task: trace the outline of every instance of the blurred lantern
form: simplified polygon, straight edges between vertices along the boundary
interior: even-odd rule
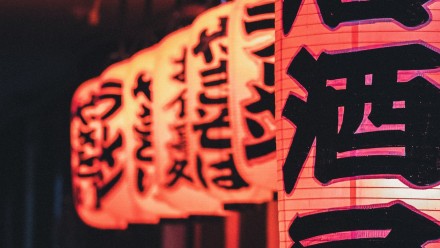
[[[73,189],[76,209],[81,219],[87,224],[100,228],[111,228],[118,229],[125,228],[127,224],[127,219],[124,213],[131,208],[130,194],[128,194],[127,181],[127,154],[125,125],[122,110],[122,80],[118,78],[108,78],[104,80],[100,78],[90,80],[81,85],[73,97],[72,106],[71,132]],[[125,71],[129,67],[122,67],[121,70]]]
[[[269,190],[262,190],[244,178],[238,169],[238,162],[232,144],[232,139],[236,132],[232,123],[234,119],[231,115],[232,102],[230,98],[231,92],[235,90],[231,83],[229,68],[230,39],[233,34],[230,31],[230,15],[236,5],[232,3],[227,3],[211,9],[199,16],[192,25],[190,39],[188,43],[187,70],[188,84],[188,111],[187,115],[189,123],[188,132],[188,169],[197,171],[197,177],[192,179],[194,184],[208,192],[225,203],[251,203],[260,202],[270,199],[272,195]]]
[[[130,193],[136,203],[137,211],[134,213],[136,217],[141,217],[143,213],[147,216],[152,215],[162,218],[182,218],[187,216],[184,211],[170,206],[166,203],[157,199],[159,187],[159,171],[160,163],[155,153],[155,145],[154,136],[158,135],[154,133],[153,126],[155,125],[153,116],[156,115],[160,116],[160,113],[155,113],[153,109],[153,103],[156,98],[160,98],[160,93],[152,91],[153,85],[157,83],[154,72],[160,53],[158,53],[159,46],[155,46],[150,48],[141,50],[130,58],[130,70],[124,77],[127,85],[125,93],[127,108],[130,108],[127,118],[131,124],[128,128],[131,138],[129,148],[129,153],[130,163],[133,167],[132,179],[130,183],[132,190]],[[144,218],[137,218],[139,223],[145,222]]]
[[[224,215],[223,204],[244,203],[259,203],[271,200],[276,181],[274,131],[274,31],[274,0],[247,0],[224,4],[208,11],[197,18],[192,26],[176,32],[166,37],[159,45],[140,51],[129,59],[115,64],[105,70],[99,78],[88,81],[76,91],[72,104],[71,138],[72,150],[72,169],[76,208],[83,221],[98,228],[125,228],[128,223],[157,223],[160,218],[184,218],[190,215]]]
[[[145,123],[139,114],[146,99],[136,99],[131,94],[136,91],[136,82],[130,78],[134,70],[138,69],[129,59],[111,66],[103,72],[99,78],[84,83],[76,92],[72,103],[71,137],[72,149],[72,168],[75,203],[78,214],[85,223],[95,227],[109,229],[125,229],[128,223],[158,223],[161,218],[169,218],[182,217],[182,212],[171,207],[167,204],[154,199],[154,192],[157,192],[156,171],[151,161],[142,159],[150,154],[144,151],[152,148],[145,145],[144,126],[137,127]],[[152,61],[150,52],[146,59],[140,56],[134,57],[133,61],[145,60],[146,64]],[[135,72],[138,76],[143,71],[139,70]]]
[[[439,247],[440,243],[440,170],[438,164],[440,152],[439,124],[440,40],[440,1],[368,1],[278,0],[276,7],[276,99],[278,168],[282,171],[279,188],[280,247],[307,247],[312,245],[331,247]]]
[[[189,166],[188,161],[188,147],[187,142],[188,138],[187,101],[187,87],[186,68],[187,46],[191,30],[188,27],[175,32],[164,38],[161,42],[156,52],[161,55],[156,57],[156,66],[154,72],[154,81],[151,86],[154,97],[152,113],[153,121],[153,132],[154,152],[156,160],[155,164],[158,170],[158,178],[160,185],[160,191],[157,197],[169,203],[180,210],[192,215],[218,215],[223,213],[223,206],[221,202],[208,194],[197,182],[197,171],[195,166]]]
[[[148,125],[151,117],[144,115],[145,111],[144,107],[150,105],[149,99],[141,96],[149,95],[142,79],[147,75],[154,65],[154,48],[142,50],[130,59],[114,64],[102,73],[101,78],[103,81],[117,79],[122,80],[122,104],[121,117],[118,122],[125,132],[126,137],[124,154],[113,156],[116,160],[120,156],[126,157],[125,172],[126,174],[124,184],[116,187],[125,188],[125,195],[129,196],[126,200],[126,208],[120,214],[126,218],[128,223],[158,223],[161,218],[166,218],[181,217],[181,212],[168,206],[167,204],[154,199],[155,188],[157,188],[157,183],[155,179],[157,172],[152,160],[148,159],[152,154],[152,149],[148,134],[151,123]],[[110,124],[109,128],[113,128],[117,124]],[[144,62],[142,66],[138,66],[140,62]]]
[[[231,139],[238,170],[244,179],[257,185],[275,191],[277,175],[275,155],[275,126],[274,113],[275,109],[274,86],[274,43],[275,39],[274,22],[274,0],[245,0],[237,2],[230,20],[231,34],[231,41],[228,66],[231,84],[230,99],[231,104],[230,113],[234,134]]]

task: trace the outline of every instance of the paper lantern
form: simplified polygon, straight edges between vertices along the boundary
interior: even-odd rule
[[[197,178],[192,179],[197,185],[225,203],[256,202],[261,202],[271,198],[271,191],[261,189],[243,178],[238,169],[236,157],[232,145],[232,138],[235,133],[232,123],[231,109],[232,105],[230,98],[232,89],[228,68],[230,48],[230,15],[236,3],[226,3],[209,10],[201,15],[193,22],[192,31],[188,45],[187,67],[188,85],[188,120],[190,124],[188,130],[188,166],[197,171]]]
[[[231,106],[230,110],[234,132],[232,139],[232,145],[240,174],[247,180],[259,186],[276,191],[277,173],[275,155],[275,134],[276,128],[275,124],[274,69],[274,43],[275,39],[274,18],[274,0],[245,0],[237,2],[231,20],[231,41],[229,57],[229,65],[231,86],[230,97]]]
[[[187,130],[189,126],[187,118],[187,100],[188,83],[186,75],[186,61],[189,38],[191,28],[184,28],[165,37],[160,43],[157,52],[161,56],[156,56],[154,74],[154,81],[151,87],[154,97],[152,108],[153,115],[154,151],[160,187],[157,197],[178,209],[192,215],[217,215],[224,214],[222,202],[210,195],[203,188],[198,186],[195,181],[198,175],[194,166],[190,167],[188,163],[188,137]]]
[[[124,168],[124,176],[125,180],[119,185],[115,185],[114,188],[121,188],[120,192],[123,197],[117,198],[116,202],[108,204],[109,208],[115,207],[122,204],[123,206],[117,215],[123,216],[128,223],[154,224],[159,222],[161,218],[167,218],[182,217],[182,212],[171,207],[167,204],[155,199],[154,195],[157,190],[157,171],[153,162],[148,159],[152,154],[152,148],[148,134],[151,123],[147,123],[152,119],[145,114],[145,108],[149,107],[150,103],[148,97],[143,97],[149,94],[146,85],[148,82],[143,80],[154,67],[154,47],[139,52],[131,58],[113,65],[108,68],[101,74],[100,79],[105,82],[119,80],[121,83],[122,99],[121,103],[122,107],[118,120],[108,124],[110,130],[120,128],[124,131],[126,139],[124,153],[112,156],[116,160],[122,157],[126,162]]]
[[[117,78],[96,78],[88,81],[81,85],[74,95],[72,103],[71,136],[72,158],[72,178],[75,206],[79,216],[87,224],[100,228],[106,228],[121,229],[126,227],[128,218],[124,214],[131,206],[130,196],[127,191],[126,183],[127,177],[126,135],[123,121],[124,117],[122,113],[122,81]]]
[[[75,204],[78,214],[85,223],[98,228],[113,229],[125,229],[129,223],[155,224],[159,222],[161,218],[174,218],[187,216],[182,212],[154,198],[158,185],[156,168],[152,161],[142,159],[148,155],[144,150],[153,149],[149,146],[144,147],[145,133],[143,121],[151,120],[140,113],[147,100],[141,97],[137,97],[135,93],[143,90],[141,78],[132,75],[144,77],[143,72],[147,74],[149,64],[152,71],[154,65],[152,52],[145,50],[130,60],[122,61],[111,66],[103,72],[99,78],[91,80],[81,85],[75,94],[72,103],[71,140],[72,148],[72,169]],[[138,62],[145,62],[144,66],[140,68]]]
[[[440,1],[366,1],[278,0],[276,7],[276,105],[277,127],[277,154],[280,177],[279,189],[280,247],[357,247],[440,247],[440,171],[438,165],[440,151],[439,144],[439,91]]]
[[[160,116],[160,112],[155,112],[153,108],[153,104],[156,99],[161,97],[159,92],[152,92],[153,85],[158,83],[154,73],[158,59],[161,54],[158,51],[158,45],[150,48],[141,50],[130,58],[130,70],[124,76],[127,87],[126,96],[126,102],[129,114],[126,118],[131,125],[128,129],[132,136],[128,147],[129,151],[130,162],[134,169],[131,182],[132,192],[130,192],[134,199],[137,209],[134,213],[137,220],[143,213],[146,217],[152,215],[161,218],[183,218],[187,217],[185,211],[175,208],[164,202],[158,199],[160,182],[159,169],[161,163],[156,156],[155,141],[154,137],[161,133],[155,133],[153,128],[155,119],[154,115]],[[136,222],[145,223],[145,219],[141,218]]]

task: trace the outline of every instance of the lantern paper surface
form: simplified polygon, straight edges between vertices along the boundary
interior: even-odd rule
[[[127,186],[127,164],[126,135],[123,121],[122,106],[122,81],[116,78],[104,80],[97,78],[88,81],[79,87],[74,96],[72,103],[71,136],[73,189],[76,209],[81,219],[87,224],[100,228],[122,229],[126,227],[128,216],[124,215],[126,209],[131,209],[130,195]]]
[[[133,69],[138,69],[131,64],[129,59],[111,66],[103,72],[99,78],[84,83],[76,92],[72,102],[71,138],[72,152],[72,169],[75,204],[78,214],[85,223],[98,228],[113,229],[125,229],[128,223],[140,223],[149,224],[158,223],[161,218],[173,218],[185,216],[182,212],[154,198],[154,187],[158,187],[155,181],[148,185],[144,182],[156,177],[157,171],[150,169],[152,164],[145,165],[136,157],[137,149],[142,143],[134,129],[139,122],[137,121],[140,105],[136,105],[136,99],[131,95],[135,84],[129,80]],[[139,175],[143,168],[148,174],[143,177]]]
[[[232,88],[228,63],[230,63],[229,55],[230,51],[230,15],[235,7],[235,3],[227,3],[211,9],[201,15],[193,22],[192,31],[188,45],[187,67],[188,85],[188,119],[190,123],[188,129],[188,171],[197,171],[197,176],[193,183],[211,194],[225,203],[254,202],[261,202],[271,198],[271,192],[257,187],[242,176],[237,168],[238,162],[232,144],[232,139],[236,131],[233,127],[231,113],[232,104],[230,97]]]
[[[124,204],[125,208],[120,213],[125,217],[128,223],[158,223],[161,218],[181,217],[181,212],[168,206],[167,204],[154,199],[155,188],[157,184],[155,180],[157,171],[155,170],[152,162],[145,158],[152,154],[150,144],[144,141],[149,141],[147,135],[149,126],[144,124],[149,121],[149,118],[143,115],[144,111],[143,107],[149,105],[148,99],[140,97],[148,94],[142,79],[146,76],[154,63],[150,62],[154,60],[154,47],[152,48],[143,50],[131,58],[115,64],[111,66],[102,73],[100,77],[102,81],[113,81],[120,80],[122,84],[122,99],[121,103],[122,107],[120,116],[117,123],[110,123],[108,128],[111,129],[121,126],[125,132],[124,153],[116,155],[112,154],[114,159],[119,159],[119,157],[124,157],[126,161],[124,168],[125,180],[119,185],[114,185],[115,190],[118,188],[124,188],[125,199],[123,203],[119,201],[111,204],[118,205]],[[140,60],[144,62],[142,67],[138,66]],[[110,208],[114,206],[109,204]]]
[[[279,218],[281,247],[307,247],[313,245],[327,245],[331,247],[440,247],[440,171],[438,165],[440,151],[439,144],[439,113],[440,19],[440,1],[384,1],[278,0],[276,4],[276,62],[275,72],[276,86],[277,156],[279,176]]]
[[[156,143],[154,137],[161,134],[154,132],[155,120],[160,118],[160,112],[155,112],[153,106],[155,101],[161,98],[162,92],[157,91],[153,92],[153,85],[160,83],[155,76],[155,72],[157,61],[161,56],[158,45],[150,48],[142,50],[134,55],[130,59],[130,70],[125,76],[127,84],[126,100],[127,108],[130,108],[130,115],[127,120],[132,119],[132,124],[129,129],[132,136],[132,144],[129,148],[130,160],[134,168],[133,179],[131,183],[133,190],[132,194],[138,208],[137,214],[146,213],[156,215],[162,218],[184,218],[188,215],[181,209],[174,208],[165,202],[158,199],[160,182],[160,172],[161,162],[156,155]]]
[[[159,47],[156,52],[160,54],[155,60],[154,81],[151,86],[152,92],[154,93],[153,110],[153,132],[154,152],[156,160],[155,164],[158,170],[158,178],[160,186],[157,197],[177,208],[191,215],[216,215],[223,214],[223,206],[221,201],[208,194],[208,192],[196,185],[197,171],[188,166],[188,147],[187,142],[188,138],[187,131],[188,126],[187,113],[187,84],[186,69],[187,45],[189,41],[190,28],[185,28],[170,34],[161,41]]]
[[[275,134],[276,128],[275,123],[274,72],[274,43],[275,39],[274,18],[274,0],[246,0],[237,2],[231,17],[231,37],[229,69],[230,70],[231,92],[230,100],[231,104],[230,113],[233,123],[234,134],[232,138],[232,145],[237,163],[238,170],[245,179],[261,187],[276,190],[277,173],[275,155],[276,151],[275,144]]]

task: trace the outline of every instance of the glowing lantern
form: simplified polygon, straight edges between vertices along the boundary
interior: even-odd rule
[[[440,150],[439,126],[440,48],[440,1],[374,1],[306,0],[302,1],[278,0],[276,18],[276,73],[277,156],[280,174],[279,199],[280,247],[307,247],[313,245],[331,247],[426,247],[431,248],[440,246],[440,171],[438,165]]]
[[[154,81],[151,88],[154,93],[153,110],[153,126],[155,155],[160,187],[157,197],[182,211],[192,215],[216,215],[223,214],[223,206],[221,202],[199,187],[195,186],[193,179],[197,177],[197,171],[188,167],[188,147],[187,142],[188,138],[187,131],[188,125],[187,116],[187,91],[186,64],[188,37],[191,31],[188,27],[175,32],[166,37],[161,41],[157,52],[161,56],[157,56],[155,61],[156,65],[154,72]]]
[[[201,15],[193,22],[192,31],[188,45],[187,67],[188,85],[188,119],[189,123],[188,134],[188,170],[197,171],[197,177],[192,179],[194,184],[226,203],[255,202],[261,202],[271,198],[271,192],[257,187],[242,176],[238,170],[236,156],[232,144],[232,138],[235,133],[232,123],[234,119],[231,115],[232,104],[230,96],[233,89],[230,80],[229,64],[230,42],[230,15],[235,7],[234,3],[227,3],[209,10]]]
[[[153,162],[145,158],[151,155],[151,143],[146,142],[149,137],[144,135],[151,130],[144,130],[150,126],[144,124],[151,119],[145,115],[144,107],[150,104],[149,99],[139,97],[149,93],[145,87],[143,79],[154,66],[154,48],[149,48],[141,51],[130,59],[115,64],[111,66],[103,72],[100,78],[104,81],[121,81],[122,108],[118,120],[108,124],[109,130],[118,129],[124,130],[125,135],[124,150],[124,154],[110,154],[109,156],[116,160],[123,158],[126,162],[124,170],[122,171],[125,179],[120,185],[114,185],[114,190],[121,187],[122,196],[116,202],[109,204],[109,208],[114,208],[120,205],[125,206],[120,210],[119,215],[125,217],[128,223],[158,223],[161,218],[165,218],[182,217],[181,212],[172,208],[165,203],[158,201],[154,198],[155,186],[157,189],[157,183],[155,182],[156,172]],[[144,62],[142,66],[138,66],[140,62]]]
[[[128,218],[124,214],[131,206],[130,196],[127,190],[127,166],[126,134],[123,121],[124,117],[122,113],[122,81],[117,78],[96,78],[88,81],[81,85],[74,95],[72,103],[72,109],[71,132],[73,189],[75,201],[75,206],[80,217],[87,224],[100,228],[108,228],[121,229],[126,227]],[[123,71],[128,67],[121,67]]]
[[[229,66],[231,81],[230,101],[234,107],[229,108],[235,132],[232,138],[232,145],[240,174],[247,180],[259,186],[276,191],[277,173],[275,155],[275,127],[274,70],[274,43],[275,39],[274,20],[274,0],[244,0],[236,3],[235,11],[231,17],[231,38]]]
[[[160,116],[160,112],[153,111],[153,104],[156,99],[161,97],[159,92],[152,92],[153,85],[158,82],[154,72],[159,54],[157,45],[150,48],[142,50],[134,55],[130,59],[130,71],[124,75],[126,86],[126,102],[129,115],[127,119],[131,126],[127,128],[132,136],[129,145],[130,163],[134,169],[131,182],[132,192],[130,192],[136,203],[137,211],[134,212],[136,222],[141,223],[145,223],[145,219],[141,217],[143,213],[146,217],[153,215],[162,218],[183,218],[188,216],[184,211],[172,207],[168,204],[157,199],[159,188],[159,174],[160,160],[157,159],[155,152],[156,143],[153,137],[160,134],[155,133],[153,127],[155,124],[153,116]]]
[[[143,71],[130,60],[126,60],[115,64],[106,69],[98,79],[91,80],[83,84],[76,92],[72,102],[71,141],[72,147],[72,169],[75,200],[75,206],[79,215],[84,222],[95,227],[109,229],[125,229],[128,223],[158,223],[161,218],[173,218],[185,216],[182,212],[171,207],[167,204],[154,198],[154,193],[157,192],[156,171],[151,161],[141,160],[138,155],[146,155],[138,148],[143,144],[142,135],[139,140],[137,125],[142,124],[139,120],[139,109],[145,99],[134,98],[131,94],[136,91],[136,81],[130,76],[134,73],[139,74],[146,71],[145,66]],[[133,61],[145,61],[147,65],[151,60],[152,54],[146,50],[142,53],[145,57],[139,55],[134,57]],[[139,175],[145,171],[145,175]],[[151,147],[141,147],[147,149]]]

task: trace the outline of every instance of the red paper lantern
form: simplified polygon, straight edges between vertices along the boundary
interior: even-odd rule
[[[128,223],[156,223],[162,218],[185,218],[189,215],[224,215],[223,204],[234,203],[259,203],[271,200],[276,180],[274,136],[273,101],[273,42],[273,0],[248,0],[241,2],[227,3],[208,11],[197,18],[192,26],[169,35],[158,45],[143,50],[128,59],[113,65],[103,72],[101,76],[80,86],[73,99],[71,131],[73,181],[78,213],[85,222],[99,228],[125,228]]]
[[[236,130],[233,125],[232,109],[231,95],[234,90],[229,69],[231,47],[230,40],[233,34],[230,29],[231,14],[235,6],[235,2],[224,4],[209,10],[201,15],[193,22],[191,34],[188,46],[187,66],[188,86],[188,121],[190,122],[188,130],[188,170],[196,171],[193,183],[225,203],[252,203],[266,201],[272,197],[270,190],[263,190],[243,177],[238,169],[240,161],[238,161],[232,143]]]
[[[108,228],[121,229],[126,227],[127,221],[124,210],[132,208],[125,182],[127,178],[126,165],[127,161],[126,150],[126,134],[121,119],[122,100],[121,81],[116,80],[96,78],[85,82],[76,92],[72,102],[72,109],[71,132],[73,190],[76,210],[81,219],[87,224],[100,228]]]
[[[274,0],[245,0],[236,2],[233,15],[231,15],[231,38],[228,69],[230,70],[231,85],[230,98],[231,106],[230,110],[234,132],[232,139],[232,145],[237,163],[238,170],[243,177],[254,184],[275,191],[276,189],[277,175],[275,155],[275,134],[276,128],[275,124],[274,75],[274,44],[275,40],[274,27]]]
[[[133,211],[135,215],[141,217],[143,213],[147,216],[154,215],[160,218],[184,218],[188,216],[182,209],[175,208],[164,202],[158,199],[159,195],[160,179],[159,169],[161,164],[156,155],[156,144],[154,138],[157,134],[154,132],[155,120],[154,116],[160,116],[160,112],[155,112],[153,108],[154,101],[161,97],[161,92],[153,92],[153,85],[158,83],[155,72],[160,54],[158,45],[142,50],[131,57],[129,66],[130,70],[123,76],[126,83],[126,92],[125,96],[128,114],[127,119],[132,124],[128,129],[132,135],[129,146],[130,162],[134,169],[132,174],[133,178],[131,182],[132,191],[130,193],[136,203],[137,211]],[[137,222],[145,222],[143,218],[139,218]]]
[[[335,247],[344,246],[379,247],[440,247],[440,172],[438,167],[439,153],[439,93],[440,39],[437,34],[440,30],[440,1],[335,1],[309,0],[299,1],[285,0],[276,2],[276,98],[278,167],[281,172],[279,189],[280,247],[304,247],[320,244]]]
[[[115,64],[106,69],[99,78],[85,83],[76,92],[72,102],[71,141],[72,147],[72,168],[75,203],[78,214],[85,223],[95,227],[109,229],[125,229],[128,223],[146,223],[151,224],[158,223],[161,218],[177,218],[186,217],[186,214],[155,198],[158,190],[157,169],[151,160],[142,159],[151,154],[143,150],[153,149],[149,146],[145,146],[144,135],[147,131],[138,126],[148,122],[151,118],[142,115],[142,106],[150,104],[148,100],[142,97],[145,90],[142,86],[143,80],[154,68],[154,58],[153,49],[142,51],[130,60],[126,60]]]
[[[186,73],[188,65],[186,62],[190,31],[190,27],[175,32],[165,37],[160,43],[157,52],[161,56],[156,56],[153,82],[151,88],[154,98],[152,109],[154,153],[156,158],[155,163],[158,170],[159,190],[157,197],[178,209],[191,215],[215,215],[224,214],[222,202],[209,194],[201,187],[196,184],[197,172],[194,167],[190,167],[188,163],[188,142],[189,138],[188,131],[189,125],[187,117],[188,83]]]

